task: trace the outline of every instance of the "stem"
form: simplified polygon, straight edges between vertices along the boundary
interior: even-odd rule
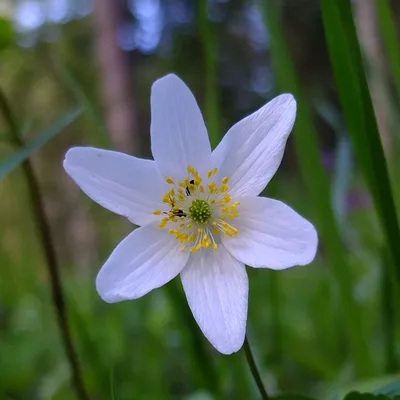
[[[257,386],[263,400],[269,400],[270,398],[267,393],[262,381],[260,374],[257,367],[251,350],[250,345],[248,341],[247,336],[245,336],[244,346],[244,350],[246,357],[248,363],[252,374]]]
[[[81,374],[78,360],[69,329],[66,308],[60,279],[58,262],[52,240],[50,229],[50,225],[46,215],[38,181],[33,169],[30,159],[29,158],[22,163],[22,167],[27,183],[30,200],[31,201],[41,242],[47,265],[52,291],[52,299],[57,315],[57,321],[60,331],[66,355],[69,362],[72,378],[72,384],[76,392],[77,397],[81,400],[90,400],[85,390]],[[8,124],[11,140],[16,147],[20,148],[24,146],[24,142],[20,135],[19,129],[10,106],[4,93],[0,89],[0,109],[7,124]]]

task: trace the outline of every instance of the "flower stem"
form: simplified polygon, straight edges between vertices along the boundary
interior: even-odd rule
[[[245,336],[244,345],[244,350],[246,357],[248,363],[252,374],[257,386],[263,400],[269,400],[270,398],[267,393],[262,381],[260,374],[257,367],[251,350],[250,345],[248,341],[247,336]]]
[[[79,400],[88,400],[89,398],[85,390],[77,355],[74,347],[69,328],[65,303],[59,272],[59,267],[52,239],[49,222],[45,212],[43,201],[38,181],[29,158],[22,163],[23,170],[28,186],[28,191],[36,220],[40,238],[46,261],[52,290],[52,299],[57,315],[57,320],[61,335],[66,355],[69,362],[72,378],[72,383]],[[9,128],[9,132],[12,143],[18,148],[24,147],[24,141],[21,137],[17,123],[7,99],[3,92],[0,89],[0,110]]]

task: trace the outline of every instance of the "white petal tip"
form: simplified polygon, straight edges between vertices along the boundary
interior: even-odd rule
[[[64,169],[68,172],[68,168],[74,166],[73,164],[83,157],[84,158],[86,153],[84,152],[89,148],[80,146],[78,147],[73,147],[69,149],[66,153],[63,161],[63,165]]]
[[[292,94],[288,93],[283,93],[285,94],[281,94],[273,99],[272,101],[276,101],[279,105],[287,108],[291,108],[295,111],[296,111],[297,105],[295,97]]]
[[[183,82],[178,76],[173,73],[170,73],[160,78],[153,82],[152,89],[153,90],[159,86],[159,85],[168,83],[170,84],[183,83]]]
[[[99,273],[96,279],[96,289],[99,296],[104,302],[109,303],[114,303],[126,300],[130,300],[130,299],[117,293],[110,288],[108,282],[103,279],[99,278]]]
[[[228,343],[230,344],[225,343],[221,345],[217,346],[219,345],[213,344],[213,345],[218,352],[225,355],[230,355],[239,351],[242,347],[244,342],[244,337],[243,340],[239,341],[237,342],[239,343]]]
[[[99,296],[104,302],[111,303],[118,301],[119,300],[115,300],[115,296],[111,294],[110,293],[110,292],[103,281],[99,278],[100,272],[97,276],[95,286],[96,284],[96,290]]]
[[[298,265],[302,266],[310,264],[315,258],[317,253],[318,247],[318,235],[316,229],[312,226],[308,234],[310,237],[308,245],[303,254],[301,262],[300,261]]]

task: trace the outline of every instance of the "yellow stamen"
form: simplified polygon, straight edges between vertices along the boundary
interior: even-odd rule
[[[217,250],[218,246],[215,240],[216,235],[234,236],[238,234],[238,229],[225,221],[230,222],[240,214],[237,208],[241,203],[232,200],[229,191],[229,177],[223,177],[219,185],[214,181],[210,181],[218,172],[218,168],[212,168],[207,171],[208,182],[202,184],[202,177],[192,165],[187,165],[187,176],[180,181],[175,183],[171,177],[166,177],[165,180],[168,184],[175,186],[169,188],[167,192],[162,197],[162,202],[168,204],[168,210],[153,210],[153,215],[163,215],[158,225],[160,228],[164,228],[170,222],[175,224],[171,229],[167,229],[168,233],[172,235],[181,244],[180,251],[183,252],[188,248],[191,253],[200,250],[201,248]],[[210,208],[210,216],[203,220],[193,219],[195,210],[194,201],[200,200],[207,203]]]

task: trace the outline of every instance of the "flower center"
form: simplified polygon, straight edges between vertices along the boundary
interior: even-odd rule
[[[188,210],[190,216],[194,222],[202,224],[206,223],[210,218],[211,216],[211,208],[207,201],[202,199],[195,199],[192,203]]]
[[[169,225],[168,232],[173,235],[181,244],[181,252],[190,247],[190,253],[203,248],[210,248],[217,250],[220,241],[219,236],[224,235],[233,236],[238,234],[238,229],[226,221],[233,219],[239,215],[237,208],[241,203],[232,201],[229,192],[228,177],[224,177],[218,184],[216,177],[219,168],[210,169],[204,181],[195,168],[189,165],[187,169],[187,176],[182,181],[175,183],[171,176],[164,179],[172,187],[162,196],[162,201],[167,206],[169,210],[154,210],[153,214],[163,216],[158,226],[162,229]]]

